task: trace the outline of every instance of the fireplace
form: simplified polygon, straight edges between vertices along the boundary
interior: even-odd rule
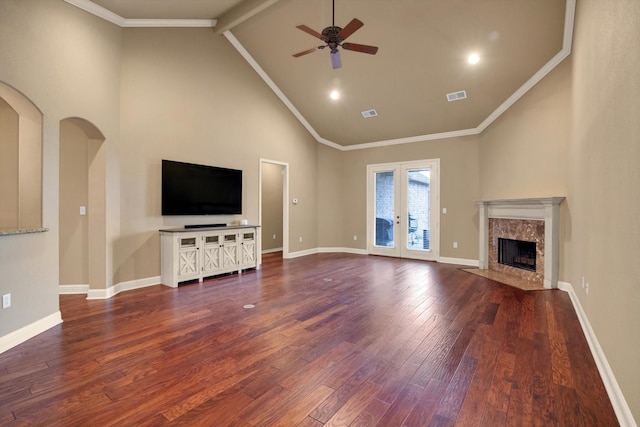
[[[497,200],[485,200],[476,202],[480,208],[480,249],[479,265],[480,269],[509,275],[530,284],[547,288],[557,288],[559,261],[559,206],[565,197],[551,197],[553,198]]]
[[[519,218],[489,218],[488,270],[507,274],[531,285],[542,287],[544,282],[545,249],[545,221]],[[518,245],[522,249],[518,255]]]
[[[529,271],[536,271],[536,243],[518,240],[502,238],[498,238],[498,262],[501,264]]]

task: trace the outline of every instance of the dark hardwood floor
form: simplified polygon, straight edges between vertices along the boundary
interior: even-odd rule
[[[320,254],[285,261],[277,254],[264,256],[263,269],[170,288],[159,286],[124,292],[108,300],[87,301],[84,296],[60,296],[64,323],[0,355],[0,425],[87,426],[298,426],[612,426],[619,425],[567,294],[561,291],[523,291],[465,272],[457,266],[380,257],[342,254]],[[256,304],[254,309],[242,308],[246,304]]]

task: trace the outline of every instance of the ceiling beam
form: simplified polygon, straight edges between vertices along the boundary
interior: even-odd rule
[[[217,23],[215,29],[216,33],[221,34],[232,29],[243,22],[278,2],[280,0],[245,0],[217,18]]]

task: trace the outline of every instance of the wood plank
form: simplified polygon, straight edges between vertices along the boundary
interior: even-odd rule
[[[379,391],[380,386],[367,381],[345,402],[339,405],[339,408],[333,415],[324,425],[328,427],[349,425],[355,420],[374,398],[375,394]]]
[[[185,425],[250,426],[278,424],[312,426],[349,424],[353,426],[422,425],[494,426],[499,425],[617,425],[616,418],[568,295],[556,290],[522,291],[464,271],[455,266],[429,262],[347,254],[317,254],[283,261],[278,253],[264,255],[262,269],[185,284],[177,288],[155,286],[124,292],[109,300],[87,300],[83,295],[60,296],[63,323],[0,355],[0,425],[101,425],[144,426]],[[241,308],[249,301],[257,305],[251,311]]]

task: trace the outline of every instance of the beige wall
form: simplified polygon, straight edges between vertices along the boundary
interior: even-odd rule
[[[121,231],[116,243],[114,283],[160,275],[160,250],[158,229],[189,224],[237,221],[244,218],[251,223],[258,223],[260,158],[265,158],[290,164],[290,192],[301,201],[290,209],[290,251],[297,251],[317,247],[316,228],[316,143],[226,39],[205,28],[199,29],[124,29],[121,101],[122,139],[119,148],[121,187]],[[243,170],[243,214],[234,216],[198,217],[160,216],[160,167],[162,159],[166,159],[225,167]]]
[[[317,184],[318,188],[318,246],[324,248],[331,248],[352,247],[361,248],[360,243],[365,244],[365,233],[359,229],[353,229],[345,227],[345,218],[361,214],[361,212],[351,212],[351,207],[344,204],[344,197],[346,184],[345,177],[345,153],[322,144],[317,144],[318,168]],[[360,241],[354,242],[352,235],[357,234]],[[354,217],[354,224],[359,221]],[[365,188],[357,191],[366,191],[366,186]],[[365,221],[366,216],[360,220]]]
[[[283,249],[283,178],[284,166],[278,164],[262,162],[262,217],[261,221],[262,245],[261,250]]]
[[[0,202],[0,229],[14,229],[18,227],[18,158],[18,125],[19,117],[16,111],[0,97]]]
[[[121,29],[62,1],[40,0],[0,0],[0,80],[24,94],[43,114],[42,139],[42,226],[49,228],[49,232],[0,237],[0,294],[12,293],[12,308],[0,310],[0,337],[56,313],[58,309],[59,248],[58,243],[59,123],[63,118],[76,116],[87,118],[98,126],[107,137],[108,144],[112,144],[119,136],[119,90]],[[109,199],[111,224],[117,221],[113,194],[118,190],[111,185]],[[110,168],[117,169],[112,156]],[[111,236],[116,231],[112,225]]]
[[[19,207],[19,228],[24,229],[42,227],[42,118],[41,115],[35,119],[20,114],[19,121],[19,153],[18,157]]]
[[[320,197],[319,201],[320,213],[318,229],[322,231],[323,246],[366,249],[366,167],[370,164],[376,164],[426,159],[440,159],[441,186],[440,191],[440,208],[447,208],[447,215],[441,215],[440,256],[445,257],[472,260],[478,260],[478,213],[475,201],[479,195],[479,156],[477,135],[448,139],[337,153],[332,148],[323,148],[319,150],[319,169],[321,173],[318,184]],[[458,242],[458,249],[452,248],[454,240]],[[358,241],[353,240],[354,235],[358,235]],[[336,211],[336,206],[342,206],[341,210]]]
[[[578,2],[574,40],[571,133],[569,182],[572,196],[572,229],[571,274],[570,278],[636,420],[640,424],[640,376],[637,365],[640,360],[640,287],[640,249],[640,150],[640,1],[585,0]],[[589,282],[589,295],[585,294],[579,286],[582,276]]]

